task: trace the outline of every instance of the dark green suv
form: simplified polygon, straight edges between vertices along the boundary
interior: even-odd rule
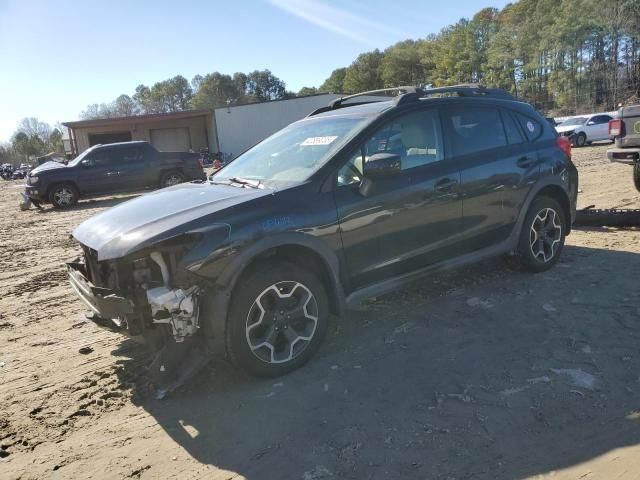
[[[82,223],[73,233],[84,249],[84,258],[68,265],[72,285],[100,322],[126,331],[161,338],[155,369],[180,378],[218,351],[251,374],[267,376],[281,375],[305,363],[319,346],[326,329],[330,313],[340,314],[346,307],[368,297],[389,292],[436,270],[505,254],[533,272],[545,271],[557,262],[575,216],[578,176],[570,158],[571,146],[530,105],[518,101],[503,91],[474,86],[458,86],[434,89],[400,88],[390,100],[375,102],[360,94],[342,98],[274,134],[233,161],[204,183],[179,185],[123,203]]]

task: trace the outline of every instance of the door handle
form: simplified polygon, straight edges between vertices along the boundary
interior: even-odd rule
[[[449,192],[452,188],[454,185],[458,184],[458,181],[450,178],[444,178],[435,183],[435,190],[439,192]]]
[[[520,157],[517,161],[517,166],[523,168],[527,168],[533,164],[533,159],[529,158],[530,157],[522,156],[524,157]]]
[[[105,175],[110,176],[119,176],[120,174],[120,172],[118,171],[110,171]]]

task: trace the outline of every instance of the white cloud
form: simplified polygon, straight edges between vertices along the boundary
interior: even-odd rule
[[[364,44],[374,45],[378,43],[372,37],[378,36],[383,32],[401,38],[407,35],[380,22],[370,20],[364,17],[327,4],[321,0],[268,0],[271,4],[280,9],[298,17],[314,25],[342,36],[350,38]]]

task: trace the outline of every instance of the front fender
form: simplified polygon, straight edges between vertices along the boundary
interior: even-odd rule
[[[340,279],[340,272],[339,261],[335,253],[325,244],[320,240],[310,235],[298,231],[273,234],[255,242],[230,256],[231,257],[222,267],[212,260],[207,264],[203,264],[196,273],[200,276],[209,278],[216,286],[203,304],[203,316],[206,320],[206,334],[210,346],[214,354],[224,352],[225,348],[226,323],[232,292],[245,268],[255,259],[265,252],[278,247],[295,246],[307,248],[321,258],[331,278],[333,291],[329,292],[335,297],[339,314],[344,310],[346,303],[344,291]],[[217,256],[226,254],[224,250],[231,251],[228,247],[219,251]]]

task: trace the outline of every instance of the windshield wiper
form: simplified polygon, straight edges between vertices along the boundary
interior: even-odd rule
[[[248,179],[247,179],[240,177],[233,177],[229,179],[232,183],[235,183],[252,188],[264,188],[260,180]]]
[[[233,177],[226,179],[221,179],[211,178],[209,181],[210,183],[219,185],[240,186],[243,188],[250,188],[261,189],[265,188],[265,187],[260,180],[252,179],[247,179],[240,177]]]

